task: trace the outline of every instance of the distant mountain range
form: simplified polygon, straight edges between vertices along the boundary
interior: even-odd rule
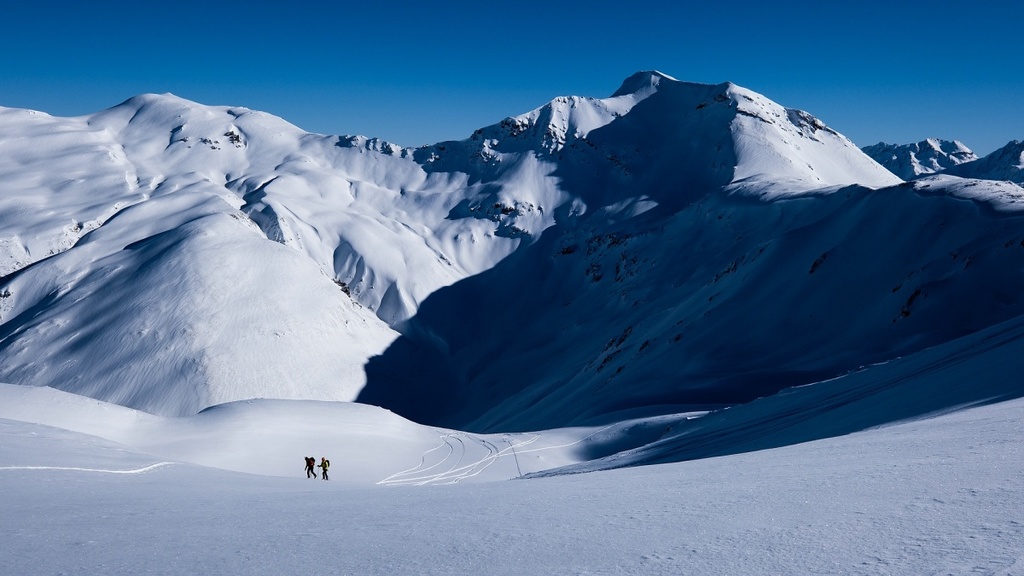
[[[53,387],[164,415],[187,415],[227,401],[255,398],[354,400],[380,405],[420,422],[478,431],[552,428],[732,406],[943,347],[950,355],[982,345],[968,338],[1024,315],[1024,189],[1007,181],[1021,182],[1021,143],[977,160],[964,145],[931,140],[908,147],[879,145],[862,150],[817,118],[730,83],[706,85],[681,82],[658,72],[640,72],[608,98],[563,97],[476,131],[463,140],[407,149],[373,138],[308,134],[278,118],[243,108],[204,106],[169,95],[143,95],[93,115],[62,119],[27,110],[0,110],[0,382]],[[963,403],[1005,393],[1000,379],[955,399]],[[920,410],[943,408],[923,401]]]
[[[1024,183],[1024,142],[1014,140],[983,158],[978,158],[976,154],[959,141],[948,141],[936,139],[927,139],[919,143],[902,145],[880,143],[862,148],[866,154],[904,180],[909,180],[933,174],[949,174],[963,177]]]

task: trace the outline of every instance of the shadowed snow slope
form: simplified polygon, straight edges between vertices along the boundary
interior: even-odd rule
[[[489,271],[433,294],[404,329],[404,336],[368,366],[369,381],[359,399],[385,405],[416,420],[473,430],[534,429],[605,422],[626,416],[712,408],[749,401],[787,387],[831,378],[853,369],[932,347],[1024,314],[1024,219],[1019,211],[1024,190],[1013,185],[945,177],[878,190],[852,186],[824,194],[768,202],[738,195],[710,195],[664,218],[646,214],[611,225],[559,227]]]
[[[790,445],[977,405],[999,402],[1024,396],[1018,376],[1024,368],[1024,317],[1019,317],[988,329],[888,362],[863,367],[834,379],[785,390],[776,395],[711,413],[703,418],[676,423],[657,441],[630,450],[601,452],[612,455],[546,473],[576,472],[704,458]]]

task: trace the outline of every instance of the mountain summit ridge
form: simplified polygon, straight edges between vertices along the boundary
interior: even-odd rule
[[[961,164],[978,159],[976,154],[959,141],[952,141],[929,138],[918,143],[903,145],[880,143],[862,148],[864,152],[902,179],[910,180],[920,176],[942,172]]]
[[[992,180],[1002,180],[1024,185],[1024,141],[1012,140],[1006,145],[981,158],[952,167],[947,172],[953,175],[971,178],[976,178]]]
[[[662,80],[666,80],[674,82],[679,81],[675,78],[656,70],[647,70],[645,71],[639,71],[626,78],[615,92],[610,96],[613,98],[629,95],[636,95],[639,93],[647,93],[656,88]]]

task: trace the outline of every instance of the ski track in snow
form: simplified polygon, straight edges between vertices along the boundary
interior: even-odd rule
[[[502,439],[509,447],[499,449],[493,442],[466,433],[456,432],[447,432],[440,436],[441,444],[423,453],[419,465],[396,473],[378,482],[377,485],[404,485],[421,486],[431,484],[453,484],[479,475],[501,458],[511,457],[515,458],[518,477],[523,475],[518,458],[520,454],[533,453],[568,448],[581,443],[613,426],[608,425],[572,442],[551,446],[523,449],[539,440],[542,436],[534,433],[526,440],[514,442],[507,437]],[[473,445],[484,448],[487,454],[470,463],[462,465],[468,454],[467,440]],[[442,451],[446,446],[449,450],[441,459],[428,465],[432,453]],[[424,474],[443,465],[451,460],[455,460],[446,471],[430,474]]]
[[[420,486],[428,484],[452,484],[477,475],[503,455],[503,451],[498,451],[491,443],[460,433],[448,433],[441,436],[441,445],[424,453],[419,465],[392,475],[378,482],[377,485],[411,485]],[[460,466],[469,452],[466,439],[477,445],[481,446],[487,451],[486,455],[466,465]],[[429,455],[445,447],[449,448],[447,454],[441,459],[427,466]],[[423,474],[443,465],[451,460],[455,460],[446,471],[433,474]],[[529,444],[540,436],[535,436],[522,444]]]
[[[0,467],[0,471],[9,471],[24,470],[39,471],[43,470],[60,471],[90,472],[95,473],[118,474],[142,474],[159,468],[176,464],[175,462],[165,462],[156,463],[151,465],[136,469],[122,470],[114,470],[74,467],[38,466],[4,466]]]

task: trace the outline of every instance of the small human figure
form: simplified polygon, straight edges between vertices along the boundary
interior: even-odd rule
[[[305,459],[307,478],[318,478],[314,468],[315,464],[315,457],[307,456]]]
[[[321,462],[319,466],[322,470],[322,479],[326,481],[328,478],[328,469],[330,465],[330,461],[323,456]]]

